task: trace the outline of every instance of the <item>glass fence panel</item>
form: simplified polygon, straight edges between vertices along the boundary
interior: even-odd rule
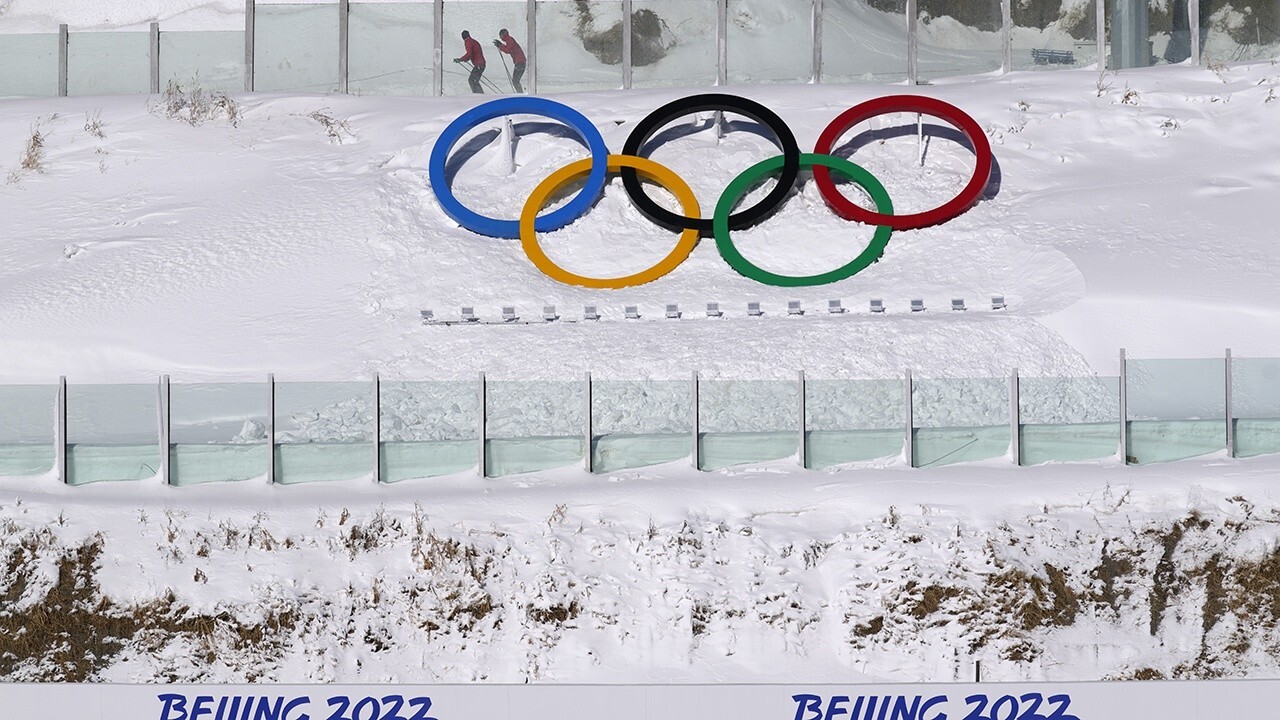
[[[713,86],[717,78],[717,55],[716,36],[717,14],[716,0],[634,0],[632,22],[632,87]]]
[[[433,4],[420,2],[416,3],[354,3],[350,5],[349,22],[348,90],[353,94],[398,95],[433,95],[434,25]]]
[[[143,32],[70,32],[68,40],[68,95],[96,95],[150,93],[150,34]]]
[[[828,0],[824,5],[822,48],[823,54],[822,81],[829,83],[859,82],[876,83],[891,83],[905,80],[907,73],[907,21],[905,9],[905,0],[895,3],[876,2],[874,7],[865,0]]]
[[[67,391],[67,482],[73,486],[102,481],[140,480],[153,477],[159,472],[161,456],[159,440],[158,387],[153,384],[122,384],[118,385],[69,385]]]
[[[1119,377],[1054,377],[1050,378],[1022,378],[1019,383],[1020,449],[1020,463],[1026,465],[1059,462],[1083,461],[1115,456],[1119,445]]]
[[[726,51],[727,55],[727,78],[730,83],[808,83],[813,77],[813,0],[728,0]]]
[[[703,470],[714,470],[741,464],[781,459],[797,454],[799,433],[798,382],[790,381],[715,380],[699,383],[699,444]]]
[[[1096,13],[1094,1],[1076,2],[1066,7],[1025,4],[1016,1],[1012,2],[1012,69],[1017,70],[1067,69],[1086,67],[1097,63]]]
[[[513,94],[512,57],[499,51],[493,44],[501,29],[507,29],[522,49],[528,44],[525,36],[527,4],[522,0],[502,2],[445,2],[443,14],[443,93],[447,95],[465,94],[475,92],[490,94]],[[463,57],[466,53],[465,40],[460,36],[466,30],[479,44],[486,66],[477,76],[469,62],[455,63],[455,59]],[[474,88],[472,82],[472,75],[476,75]]]
[[[1008,452],[1011,438],[1009,392],[1009,380],[989,378],[958,378],[954,379],[925,379],[915,381],[913,390],[914,448],[914,467],[929,467],[998,457]]]
[[[692,451],[691,421],[692,389],[690,381],[595,381],[592,388],[593,469],[600,473],[659,464],[690,458]]]
[[[1270,59],[1280,56],[1280,3],[1275,0],[1200,0],[1200,37],[1203,64],[1221,64]]]
[[[58,34],[48,33],[44,34],[0,34],[0,80],[0,97],[49,97],[58,95]]]
[[[538,91],[543,93],[620,88],[622,83],[622,24],[623,14],[621,2],[580,2],[572,0],[537,2],[537,49],[536,56]]]
[[[160,80],[162,90],[173,82],[185,89],[199,87],[207,92],[243,92],[245,71],[244,58],[244,31],[193,31],[173,32],[161,31],[160,36]]]
[[[276,482],[284,484],[350,479],[372,475],[374,461],[372,403],[372,383],[354,382],[289,382],[275,384],[275,444],[274,453]]]
[[[1247,457],[1270,453],[1280,453],[1280,358],[1235,358],[1232,362],[1232,404],[1234,428],[1235,453],[1237,457]]]
[[[806,435],[808,468],[822,468],[845,463],[878,459],[901,454],[905,437],[906,397],[904,380],[807,380],[806,385]]]
[[[479,386],[477,382],[454,381],[392,382],[383,381],[380,385],[381,478],[383,482],[397,482],[408,479],[432,477],[460,472],[476,468],[478,463],[479,403]]]
[[[500,381],[488,383],[486,418],[487,476],[498,476],[543,470],[571,465],[584,459],[584,442],[585,382],[563,381]]]
[[[10,477],[40,475],[50,472],[55,466],[55,415],[58,387],[49,385],[13,385],[0,387],[0,477]]]
[[[270,459],[267,444],[268,386],[264,383],[230,383],[184,384],[172,383],[169,390],[170,452],[170,482],[175,485],[190,485],[208,482],[237,481],[265,477]]]
[[[921,0],[917,20],[918,75],[921,80],[983,73],[1001,70],[1003,63],[1002,34],[1003,25],[1000,0],[975,0],[963,3],[955,3],[951,0]]]
[[[336,3],[302,4],[258,5],[255,12],[254,89],[262,92],[285,91],[323,93],[336,91],[338,87],[338,7]]]
[[[1225,359],[1170,359],[1166,360],[1129,360],[1127,379],[1129,451],[1130,462],[1142,464],[1189,458],[1224,449],[1226,441],[1225,414]]]
[[[1147,0],[1106,0],[1107,41],[1109,46],[1108,65],[1110,69],[1144,68],[1162,64],[1182,62],[1190,57],[1190,36],[1186,0],[1170,0],[1164,3],[1151,3]]]

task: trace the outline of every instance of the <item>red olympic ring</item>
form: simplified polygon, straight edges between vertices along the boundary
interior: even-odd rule
[[[839,192],[826,166],[814,166],[813,176],[826,203],[840,217],[870,225],[888,226],[896,230],[918,229],[944,223],[960,215],[978,202],[989,181],[994,159],[990,144],[983,130],[975,120],[959,108],[940,100],[914,95],[896,95],[877,98],[858,104],[837,116],[823,131],[815,145],[815,154],[830,155],[834,144],[844,132],[858,123],[873,117],[894,112],[908,112],[929,115],[949,122],[967,138],[975,151],[976,165],[971,179],[955,198],[933,209],[914,214],[898,215],[883,214],[860,207]]]

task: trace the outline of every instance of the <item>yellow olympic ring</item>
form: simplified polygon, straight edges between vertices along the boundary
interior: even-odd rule
[[[617,289],[649,283],[671,272],[689,256],[699,240],[699,232],[696,226],[682,231],[675,247],[668,255],[654,266],[631,275],[613,278],[593,278],[572,273],[555,264],[541,248],[534,226],[536,218],[550,196],[566,185],[588,174],[592,166],[592,158],[586,158],[570,164],[549,176],[534,189],[524,205],[519,222],[519,233],[523,248],[534,265],[547,276],[558,282],[590,288]],[[675,195],[685,215],[694,219],[701,218],[696,197],[687,184],[669,168],[643,157],[611,154],[607,156],[607,171],[614,174],[624,167],[634,168],[640,175],[657,183]]]

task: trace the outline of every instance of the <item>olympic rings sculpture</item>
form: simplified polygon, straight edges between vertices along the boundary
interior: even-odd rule
[[[823,285],[851,277],[880,259],[894,230],[918,229],[944,223],[962,214],[978,202],[989,181],[995,160],[989,143],[978,122],[957,107],[938,99],[909,95],[886,96],[857,104],[837,116],[820,134],[813,153],[801,153],[794,134],[776,113],[753,100],[725,94],[709,93],[686,97],[663,105],[640,121],[628,136],[621,155],[610,154],[601,133],[579,111],[552,100],[526,96],[503,97],[471,108],[448,125],[432,148],[428,167],[430,184],[444,212],[462,227],[486,236],[520,240],[525,253],[539,270],[558,282],[592,288],[616,289],[650,283],[680,266],[702,237],[713,237],[723,259],[737,272],[764,284],[787,287]],[[576,132],[591,156],[566,166],[544,179],[528,197],[518,220],[491,219],[466,207],[454,196],[446,166],[450,153],[461,138],[480,123],[511,114],[531,114],[557,120]],[[860,121],[893,112],[910,112],[940,118],[960,130],[977,157],[973,174],[957,196],[934,208],[919,213],[896,215],[885,187],[870,172],[846,159],[831,154],[838,138]],[[748,261],[732,242],[731,232],[753,226],[771,216],[785,201],[803,169],[810,169],[824,202],[841,218],[877,227],[870,242],[856,258],[838,269],[807,276],[778,275]],[[638,210],[653,223],[681,234],[676,246],[666,257],[647,269],[621,277],[598,278],[575,274],[555,264],[542,249],[536,233],[562,229],[586,213],[603,193],[610,173],[620,173],[626,192]],[[772,131],[781,154],[753,165],[730,182],[718,200],[711,218],[703,218],[692,190],[674,171],[645,157],[645,146],[664,125],[681,116],[706,111],[725,111],[746,116]],[[865,189],[877,210],[864,209],[840,193],[832,177],[832,172]],[[676,197],[684,214],[676,214],[657,204],[645,193],[641,178],[660,184]],[[562,188],[585,177],[585,185],[568,203],[549,213],[540,214],[549,199]],[[776,186],[752,206],[735,212],[736,204],[766,177],[777,175]]]

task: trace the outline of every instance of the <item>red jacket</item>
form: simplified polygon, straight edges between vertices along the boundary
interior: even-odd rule
[[[508,34],[505,41],[499,40],[500,43],[499,50],[512,56],[514,64],[526,64],[526,57],[522,49],[512,35]]]
[[[464,55],[457,59],[461,61],[468,61],[476,67],[485,67],[486,63],[480,43],[473,37],[467,37],[464,42],[465,48]]]

